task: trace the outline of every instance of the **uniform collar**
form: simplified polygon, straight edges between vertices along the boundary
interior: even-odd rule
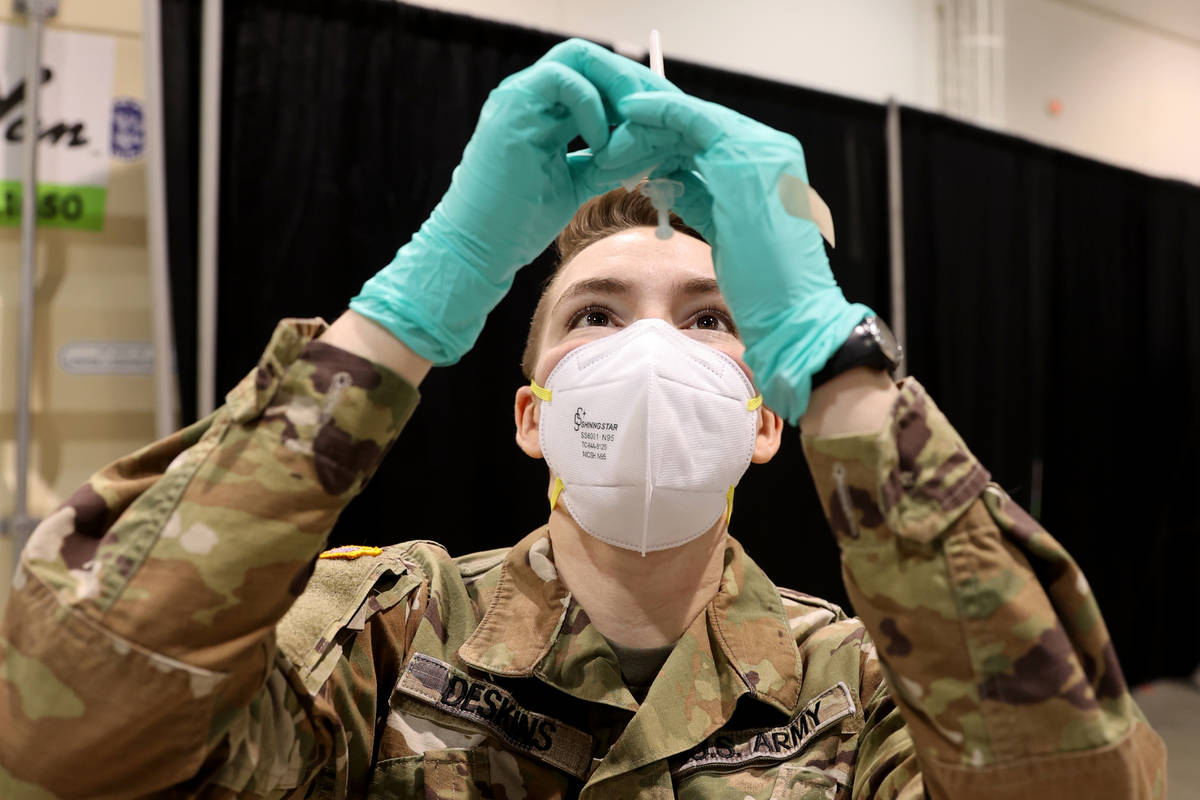
[[[550,551],[549,526],[544,526],[526,536],[511,549],[499,567],[500,572],[483,619],[459,649],[459,657],[468,664],[494,675],[517,677],[528,677],[554,644],[571,599],[554,566]]]
[[[632,699],[623,688],[612,651],[568,593],[554,568],[547,525],[523,538],[505,557],[484,618],[458,651],[466,663],[491,674],[515,677],[537,676],[557,688],[590,701],[629,707]],[[745,692],[790,716],[798,706],[803,665],[775,586],[732,537],[727,537],[721,585],[716,595],[680,641],[694,652],[689,659],[696,665],[708,663],[715,672],[705,677],[701,666],[688,667],[684,682],[709,682],[730,706]],[[683,654],[675,651],[663,671],[667,671]],[[647,702],[659,693],[652,689]]]

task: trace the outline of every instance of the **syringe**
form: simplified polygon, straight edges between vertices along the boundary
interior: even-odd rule
[[[669,221],[670,206],[685,191],[682,183],[666,178],[648,179],[654,168],[652,167],[622,183],[627,191],[638,190],[650,200],[657,213],[656,237],[664,240],[670,238],[674,232]],[[649,41],[649,56],[650,68],[655,74],[665,77],[665,71],[660,32],[656,29],[651,29]]]
[[[652,29],[649,38],[649,56],[650,68],[653,72],[661,77],[665,77],[665,71],[660,32],[656,29]],[[635,191],[642,182],[646,180],[655,167],[653,166],[640,173],[622,181],[622,186],[629,192]]]
[[[802,179],[786,173],[781,177],[778,187],[779,195],[785,211],[794,216],[810,220],[816,224],[824,238],[831,246],[835,246],[835,233],[831,210],[812,186]],[[684,193],[684,184],[666,178],[648,179],[657,165],[622,182],[622,186],[629,192],[639,190],[649,199],[658,213],[657,238],[669,239],[673,232],[669,222],[670,205]],[[661,39],[658,29],[650,31],[649,61],[651,70],[661,76],[665,77]]]
[[[657,29],[652,29],[650,33],[649,46],[649,64],[650,68],[653,72],[661,77],[665,77],[665,71],[662,47],[660,34]]]
[[[684,185],[680,182],[666,178],[647,179],[638,189],[648,198],[657,212],[657,218],[656,237],[663,240],[671,238],[673,232],[669,217],[670,209],[675,200],[684,193]]]

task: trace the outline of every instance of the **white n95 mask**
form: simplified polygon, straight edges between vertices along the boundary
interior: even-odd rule
[[[610,544],[643,553],[679,546],[702,535],[732,509],[733,488],[749,466],[755,445],[761,397],[733,358],[692,339],[660,319],[644,319],[619,332],[580,346],[563,357],[547,378],[545,387],[532,383],[533,392],[543,400],[538,434],[544,457],[556,478],[550,508],[563,501],[572,517],[589,534]]]

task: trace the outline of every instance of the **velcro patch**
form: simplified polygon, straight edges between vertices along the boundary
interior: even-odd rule
[[[814,736],[855,712],[855,706],[848,688],[843,682],[839,682],[814,699],[796,714],[788,724],[777,728],[719,732],[671,761],[671,773],[676,779],[707,768],[721,769],[739,768],[752,762],[767,761],[786,761],[798,754]]]
[[[547,716],[522,708],[508,691],[494,684],[471,677],[446,663],[427,655],[416,653],[410,659],[397,685],[397,689],[408,695],[424,701],[451,715],[477,723],[485,727],[514,749],[550,764],[579,778],[585,778],[591,765],[592,737],[580,730]]]

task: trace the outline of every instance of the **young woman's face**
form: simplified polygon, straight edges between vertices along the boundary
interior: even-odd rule
[[[753,382],[753,375],[742,359],[745,349],[716,283],[710,246],[679,231],[667,240],[658,240],[652,227],[638,227],[607,237],[584,248],[560,271],[550,286],[545,300],[550,304],[540,339],[534,378],[542,386],[560,359],[575,348],[646,318],[664,320],[689,336],[732,357]],[[517,388],[514,406],[517,443],[529,457],[543,457],[538,434],[540,406],[528,384]],[[769,461],[779,449],[784,421],[764,405],[760,409],[753,463]]]
[[[585,247],[557,274],[549,289],[549,311],[543,328],[535,374],[538,383],[543,383],[559,360],[576,347],[615,332],[641,319],[656,318],[670,323],[689,336],[730,356],[750,375],[742,357],[745,348],[738,335],[727,306],[717,288],[710,246],[693,237],[677,232],[667,240],[658,240],[652,227],[638,227],[610,236]]]

